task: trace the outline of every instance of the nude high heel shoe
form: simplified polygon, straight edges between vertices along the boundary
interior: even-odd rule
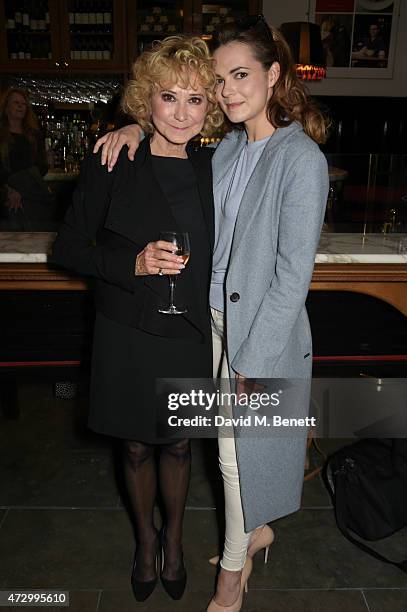
[[[257,552],[264,548],[264,565],[268,562],[269,549],[275,538],[275,534],[269,525],[266,524],[259,528],[254,531],[250,540],[248,548],[247,555],[252,559]]]
[[[238,597],[234,603],[229,606],[222,606],[217,603],[213,597],[207,609],[207,612],[240,612],[243,604],[243,592],[248,593],[248,580],[252,571],[253,563],[251,558],[247,557],[245,564],[242,570],[241,580],[240,587],[240,591]]]
[[[265,565],[268,561],[268,555],[270,546],[273,542],[275,538],[275,534],[269,525],[266,524],[260,527],[253,531],[250,538],[247,552],[247,556],[252,559],[257,552],[264,548],[265,549],[264,558]],[[214,566],[218,565],[220,557],[218,555],[209,559],[209,563]]]

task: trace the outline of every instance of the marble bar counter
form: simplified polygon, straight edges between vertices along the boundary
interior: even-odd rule
[[[321,233],[319,245],[315,261],[318,264],[333,263],[344,264],[387,263],[392,264],[403,263],[407,263],[407,234],[398,233],[390,234],[372,234],[332,233]]]
[[[338,264],[372,263],[407,264],[407,234],[376,234],[322,233],[315,261],[318,264],[340,263]],[[0,232],[0,263],[46,263],[47,256],[50,252],[56,233],[52,232],[36,232],[32,233],[18,232]]]
[[[321,236],[310,287],[311,291],[326,291],[349,292],[364,294],[388,303],[407,316],[407,234],[372,234],[326,233],[322,232]]]
[[[59,182],[76,181],[79,175],[79,172],[67,172],[55,170],[51,170],[44,176],[44,180],[48,182]]]
[[[52,245],[56,236],[56,232],[0,232],[0,263],[46,263],[48,254],[51,252]]]

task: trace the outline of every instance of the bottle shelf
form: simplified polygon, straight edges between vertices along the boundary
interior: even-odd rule
[[[7,30],[7,34],[9,35],[16,36],[50,36],[51,34],[50,30],[38,31],[29,31],[19,30],[21,31],[13,30]]]
[[[70,31],[70,35],[72,36],[91,37],[112,37],[115,35],[111,32],[90,32],[80,31],[82,32],[76,31]]]
[[[0,42],[0,69],[6,74],[20,69],[25,74],[29,69],[29,59],[33,60],[33,71],[45,68],[46,73],[56,73],[61,70],[102,71],[107,74],[116,71],[126,75],[138,53],[150,48],[153,41],[183,33],[201,35],[205,38],[210,38],[213,30],[219,25],[230,23],[242,16],[261,12],[262,0],[217,0],[217,4],[207,4],[198,0],[0,0],[0,28],[7,33]],[[44,50],[36,53],[44,57],[30,57],[30,48],[44,44]],[[100,57],[101,47],[108,43],[106,50],[106,57]],[[22,53],[28,47],[28,57],[22,57]],[[78,51],[85,51],[86,57],[79,57]],[[21,56],[16,57],[16,46]],[[47,46],[48,57],[45,52],[45,42]]]

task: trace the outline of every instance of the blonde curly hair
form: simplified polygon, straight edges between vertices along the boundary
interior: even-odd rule
[[[177,83],[186,88],[192,85],[196,77],[205,91],[208,102],[208,109],[201,135],[210,136],[223,124],[224,116],[217,104],[215,93],[216,80],[211,57],[206,43],[200,37],[170,36],[161,41],[155,41],[151,50],[143,52],[134,63],[132,69],[132,77],[129,81],[124,92],[121,105],[123,110],[134,118],[145,132],[151,133],[155,130],[152,121],[151,101],[153,92],[157,86],[166,87],[169,83],[173,84]]]

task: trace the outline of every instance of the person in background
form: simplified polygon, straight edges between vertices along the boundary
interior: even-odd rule
[[[351,39],[347,27],[338,19],[331,15],[321,23],[321,36],[322,42],[326,55],[326,65],[336,67],[344,67],[349,65],[349,60],[351,45]]]
[[[215,217],[215,239],[210,296],[214,366],[214,375],[229,380],[238,393],[249,395],[258,379],[302,379],[304,384],[296,399],[296,413],[303,417],[309,410],[312,357],[311,333],[305,305],[326,206],[329,184],[327,162],[318,145],[326,140],[328,120],[310,98],[296,75],[296,69],[287,43],[276,28],[269,28],[263,17],[259,16],[216,33],[213,41],[218,103],[233,129],[220,142],[213,157]],[[251,571],[253,554],[271,545],[274,535],[267,523],[296,511],[300,507],[307,433],[304,428],[284,437],[261,433],[252,437],[219,436],[219,461],[224,483],[226,533],[216,592],[207,612],[237,612],[242,608],[243,591]],[[130,144],[128,154],[132,158],[140,137],[138,126],[128,126],[99,140],[98,146],[105,143],[104,159],[111,169],[122,144]]]
[[[380,28],[377,23],[374,23],[369,26],[369,35],[356,45],[356,50],[352,52],[352,60],[354,60],[354,65],[359,66],[359,67],[372,65],[372,60],[369,65],[369,57],[378,61],[373,64],[373,66],[377,66],[384,67],[386,62],[386,57],[385,42]]]
[[[0,226],[2,230],[17,231],[32,231],[44,229],[44,223],[47,218],[47,208],[53,199],[42,178],[48,170],[44,140],[40,130],[37,118],[32,109],[26,92],[17,88],[11,88],[5,92],[0,102],[0,174],[1,196],[1,215]]]

